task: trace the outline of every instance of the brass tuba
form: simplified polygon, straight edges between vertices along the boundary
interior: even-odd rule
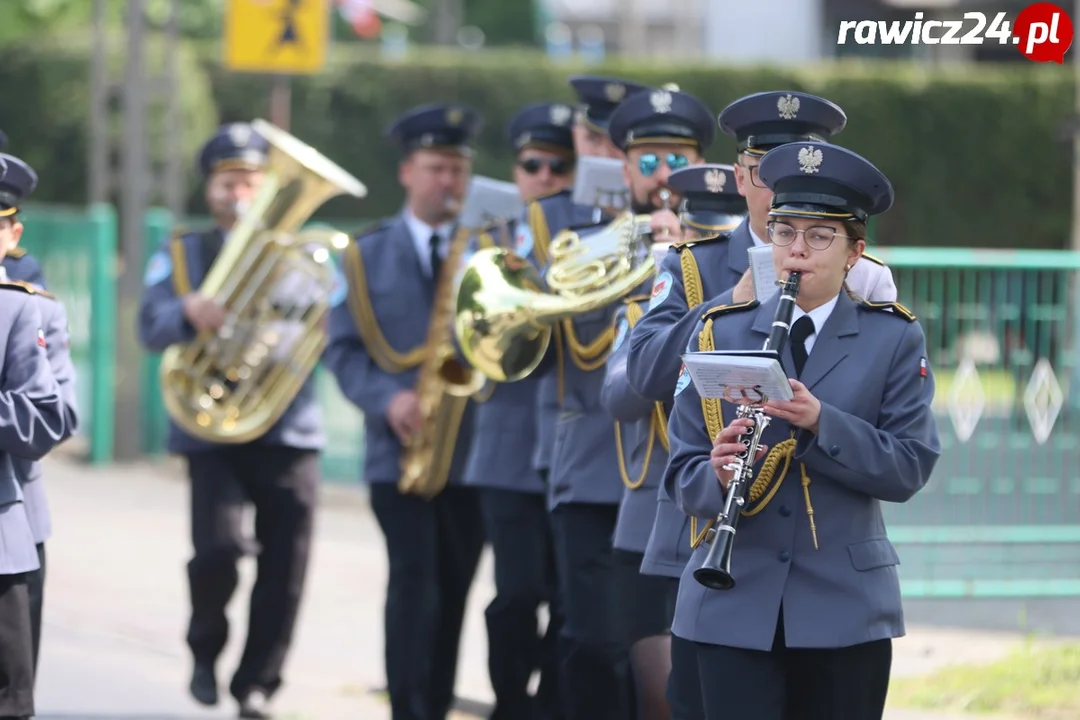
[[[299,230],[312,213],[329,199],[342,193],[361,198],[368,192],[360,181],[296,137],[262,120],[254,120],[251,128],[271,145],[263,182],[255,198],[242,214],[197,292],[213,299],[225,310],[226,322],[217,332],[202,332],[191,343],[169,346],[161,360],[161,381],[165,406],[172,419],[187,433],[203,440],[219,443],[244,443],[265,434],[286,410],[315,367],[327,342],[325,326],[330,296],[339,281],[332,254],[348,245],[348,235],[328,229]]]
[[[607,306],[626,296],[654,273],[656,262],[650,249],[649,217],[625,211],[603,229],[582,238],[576,231],[564,230],[553,237],[549,250],[551,261],[545,275],[547,293],[543,288],[538,272],[528,261],[505,249],[489,248],[475,253],[465,267],[458,290],[455,329],[463,356],[481,373],[495,381],[510,382],[527,377],[541,363],[549,344],[555,322]]]

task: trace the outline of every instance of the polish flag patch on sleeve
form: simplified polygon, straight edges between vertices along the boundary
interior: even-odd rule
[[[45,348],[47,347],[46,337],[43,329],[39,328],[38,330],[37,341],[38,346]]]
[[[920,377],[925,378],[928,376],[928,368],[927,361],[925,357],[921,357],[920,362],[919,373]]]

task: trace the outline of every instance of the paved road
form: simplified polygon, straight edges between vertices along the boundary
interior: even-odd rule
[[[90,469],[60,458],[48,460],[47,476],[56,532],[48,546],[49,564],[42,663],[38,692],[38,720],[198,720],[234,716],[231,704],[209,712],[188,699],[185,689],[189,663],[183,641],[187,600],[184,569],[188,554],[185,487],[175,463]],[[323,495],[310,580],[293,653],[286,671],[286,686],[276,701],[283,717],[308,720],[379,720],[390,717],[385,705],[371,694],[382,682],[381,610],[386,570],[381,537],[360,491],[328,487]],[[990,659],[1007,651],[1017,639],[1012,636],[911,628],[911,634],[896,644],[895,674],[918,674],[951,662]],[[490,557],[486,555],[470,603],[460,666],[459,694],[477,701],[490,701],[491,693],[486,677],[483,609],[492,596]],[[253,567],[244,563],[241,589],[230,611],[236,627],[242,630]],[[886,720],[953,720],[942,715],[890,711]],[[234,632],[222,670],[230,670],[238,657],[241,638]]]

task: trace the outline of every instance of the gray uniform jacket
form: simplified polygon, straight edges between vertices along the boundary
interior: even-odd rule
[[[794,436],[793,458],[773,499],[759,514],[741,517],[733,549],[732,572],[738,584],[728,591],[707,590],[692,577],[709,550],[703,542],[694,553],[681,580],[673,633],[697,642],[765,651],[771,647],[781,606],[788,647],[839,648],[905,634],[897,566],[900,560],[887,535],[881,502],[906,502],[927,483],[941,451],[932,405],[934,383],[927,362],[923,328],[901,306],[858,304],[843,293],[819,332],[800,379],[822,404],[816,435],[775,418],[764,434],[763,443],[771,448]],[[683,513],[713,519],[723,508],[724,496],[708,457],[714,443],[703,417],[701,399],[686,374],[678,383],[670,427],[671,459],[664,483]],[[714,313],[712,336],[716,350],[761,348],[771,328],[778,295],[763,303],[728,307]],[[735,418],[735,407],[722,403],[723,425]],[[793,366],[789,346],[781,359],[790,376]],[[817,536],[812,535],[807,505],[812,504]]]

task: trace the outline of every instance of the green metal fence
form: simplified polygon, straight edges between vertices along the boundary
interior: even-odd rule
[[[1078,365],[1080,253],[1041,251],[988,251],[941,248],[874,249],[892,268],[902,302],[916,313],[927,335],[928,357],[937,381],[935,405],[944,453],[927,488],[907,504],[887,506],[890,534],[901,551],[903,590],[908,597],[1080,597],[1080,369]],[[111,459],[113,400],[115,381],[115,213],[104,205],[86,210],[38,207],[25,210],[25,246],[41,259],[51,287],[65,302],[71,317],[72,351],[79,374],[79,390],[93,462]],[[328,480],[358,480],[362,458],[362,417],[340,394],[329,373],[319,372],[318,381],[330,438],[324,466]],[[162,452],[166,420],[157,385],[157,358],[148,354],[142,373],[146,453]],[[166,238],[173,223],[166,212],[149,212],[144,225],[148,254]]]

